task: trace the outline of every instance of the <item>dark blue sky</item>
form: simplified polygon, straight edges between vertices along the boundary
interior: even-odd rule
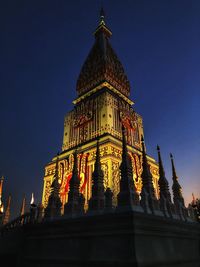
[[[31,192],[35,192],[37,203],[41,200],[44,166],[61,148],[62,142],[64,114],[72,108],[71,102],[76,96],[76,81],[83,63],[93,43],[93,34],[99,19],[99,11],[102,1],[89,0],[29,1],[11,1],[7,0],[0,3],[0,117],[0,170],[5,175],[4,192],[4,198],[11,192],[13,197],[12,209],[16,213],[24,193],[30,199]],[[192,192],[200,196],[200,133],[199,115],[200,111],[200,74],[200,0],[117,0],[103,1],[107,24],[113,33],[111,43],[124,66],[131,84],[131,96],[135,103],[135,110],[142,115],[144,120],[145,139],[148,153],[157,158],[156,151],[156,144],[160,145],[167,176],[171,183],[171,172],[169,157],[170,151],[174,154],[177,170],[186,200],[190,199]]]

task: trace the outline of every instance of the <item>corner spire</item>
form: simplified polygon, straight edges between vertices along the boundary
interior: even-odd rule
[[[145,212],[148,213],[156,214],[161,215],[159,208],[159,203],[157,199],[156,198],[154,189],[153,184],[153,178],[150,170],[150,166],[148,163],[147,157],[145,149],[144,139],[142,135],[141,137],[142,149],[142,164],[143,170],[141,175],[142,181],[141,203],[141,204]]]
[[[153,197],[155,198],[155,194],[153,186],[153,179],[147,159],[145,148],[144,140],[143,136],[141,136],[142,150],[142,154],[143,164],[142,162],[143,169],[141,177],[142,177],[143,188],[146,189],[147,193],[148,193]]]
[[[9,222],[10,218],[10,213],[11,199],[11,195],[8,196],[7,204],[3,220],[3,225],[7,224]]]
[[[174,167],[174,162],[172,153],[170,153],[171,164],[172,166],[172,171],[173,179],[178,179],[176,172],[175,165]]]
[[[162,161],[161,157],[160,148],[157,144],[158,159],[159,165],[159,173],[161,177],[165,177],[165,173]]]
[[[160,151],[160,147],[158,145],[157,147],[158,156],[159,170],[159,178],[158,183],[160,191],[160,207],[163,212],[166,218],[167,217],[172,217],[172,208],[171,195],[169,189],[169,185],[167,180],[165,176],[165,173],[163,165]]]
[[[129,209],[133,209],[133,206],[139,204],[139,197],[136,191],[136,190],[133,179],[133,171],[131,159],[128,153],[126,139],[125,127],[122,124],[122,161],[120,167],[121,174],[120,185],[120,191],[118,195],[117,194],[118,204],[118,208],[121,207],[125,207]]]
[[[157,147],[158,156],[159,170],[159,178],[158,182],[160,190],[160,195],[163,195],[166,199],[168,201],[171,203],[171,197],[169,189],[169,184],[165,176],[165,173],[162,160],[160,151],[160,147],[158,145]]]
[[[80,213],[80,195],[79,191],[80,185],[80,180],[78,174],[78,163],[77,150],[75,150],[74,155],[74,163],[73,167],[72,176],[69,183],[68,201],[65,205],[64,209],[64,213],[67,215],[75,215],[79,213]]]
[[[183,206],[185,206],[184,203],[184,199],[182,195],[182,189],[178,181],[178,176],[177,176],[175,167],[174,162],[173,156],[170,152],[171,163],[172,167],[172,177],[173,183],[172,187],[174,203],[180,202]]]
[[[22,202],[20,213],[20,216],[23,216],[25,213],[26,199],[24,195]]]
[[[47,206],[45,210],[45,216],[46,218],[50,218],[57,217],[61,215],[61,211],[62,203],[60,199],[60,192],[59,175],[58,168],[59,156],[57,155],[55,170],[54,179],[51,186],[51,192],[49,197]]]
[[[90,200],[89,201],[89,211],[101,211],[103,210],[105,205],[104,186],[104,175],[103,171],[101,167],[100,157],[99,138],[97,141],[96,152],[96,156],[94,172],[93,171],[92,178],[93,182],[92,189],[92,196]]]
[[[56,164],[54,178],[54,180],[52,184],[52,192],[55,198],[60,198],[59,194],[60,192],[60,186],[59,179],[59,175],[58,170],[59,172],[58,167],[59,158],[57,155]]]

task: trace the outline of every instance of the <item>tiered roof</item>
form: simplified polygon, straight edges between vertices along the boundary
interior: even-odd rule
[[[101,10],[101,15],[100,22],[94,34],[95,36],[95,42],[87,58],[83,65],[77,81],[77,91],[79,96],[80,96],[93,89],[97,86],[104,82],[108,82],[112,86],[119,91],[124,95],[128,97],[130,93],[130,84],[126,75],[123,67],[116,54],[109,43],[109,39],[112,34],[110,30],[106,26],[104,19],[104,14]]]

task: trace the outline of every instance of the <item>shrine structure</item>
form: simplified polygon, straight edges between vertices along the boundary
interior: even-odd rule
[[[172,153],[170,156],[172,169],[172,197],[171,195],[162,160],[160,146],[157,147],[158,161],[147,155],[145,145],[142,119],[133,108],[133,103],[130,99],[130,85],[123,68],[109,42],[111,32],[105,24],[103,11],[101,11],[100,22],[94,34],[95,42],[81,70],[77,83],[78,98],[74,100],[74,109],[66,115],[64,125],[64,134],[62,152],[56,155],[45,168],[42,204],[35,204],[33,195],[29,211],[25,212],[25,197],[23,201],[19,217],[9,222],[11,197],[8,198],[7,205],[5,209],[2,201],[2,191],[3,179],[0,179],[0,220],[2,225],[0,229],[0,260],[1,266],[52,267],[86,267],[130,267],[200,267],[200,226],[198,222],[199,218],[199,201],[195,200],[186,208]]]
[[[143,122],[142,117],[134,110],[133,106],[134,102],[130,98],[130,84],[126,75],[123,67],[112,47],[109,40],[112,33],[105,23],[104,14],[102,10],[99,24],[94,33],[95,41],[93,46],[81,69],[77,82],[76,88],[78,97],[73,101],[74,107],[65,117],[64,122],[64,131],[62,151],[59,155],[54,157],[51,162],[46,165],[45,171],[42,202],[44,207],[47,205],[56,168],[56,161],[58,158],[58,168],[60,187],[60,194],[63,210],[64,206],[68,199],[69,184],[71,179],[74,159],[73,155],[75,150],[77,150],[78,164],[80,184],[80,190],[83,194],[85,199],[85,208],[88,209],[88,202],[91,196],[92,180],[92,174],[94,170],[94,166],[96,149],[96,140],[99,140],[101,166],[104,174],[104,186],[111,189],[113,193],[113,202],[116,207],[119,190],[120,175],[119,168],[122,157],[122,125],[124,126],[131,163],[133,167],[133,179],[138,193],[141,193],[142,183],[141,175],[142,173],[142,151],[141,136],[144,137]],[[147,155],[148,162],[153,178],[153,183],[156,199],[159,195],[158,182],[159,177],[157,160]]]

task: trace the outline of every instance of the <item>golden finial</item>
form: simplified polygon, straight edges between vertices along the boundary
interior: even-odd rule
[[[104,22],[105,14],[103,7],[102,7],[100,11],[100,21],[99,25],[105,25],[105,20]]]

